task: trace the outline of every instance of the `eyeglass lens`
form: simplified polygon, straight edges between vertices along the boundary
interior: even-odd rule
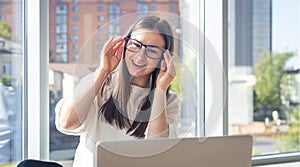
[[[163,54],[163,50],[155,46],[153,46],[145,45],[138,41],[137,40],[129,39],[127,43],[126,48],[130,51],[134,52],[138,52],[142,47],[143,46],[145,46],[146,51],[146,55],[151,58],[155,59],[159,59],[162,55]]]

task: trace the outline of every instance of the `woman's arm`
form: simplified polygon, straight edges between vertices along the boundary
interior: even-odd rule
[[[168,137],[169,131],[167,118],[166,113],[166,93],[160,89],[155,89],[155,91],[152,104],[152,108],[150,118],[148,124],[147,135],[145,135],[149,138],[156,137]]]
[[[123,48],[122,43],[123,45],[123,39],[120,37],[115,39],[112,38],[106,42],[103,48],[102,53],[103,56],[100,65],[94,73],[88,75],[81,79],[80,83],[76,87],[72,96],[63,98],[63,103],[60,103],[61,106],[57,106],[58,110],[57,115],[58,119],[58,127],[68,130],[74,129],[80,126],[86,118],[90,107],[94,99],[98,93],[104,81],[107,77],[116,67],[120,61]]]
[[[57,117],[58,115],[58,123],[60,127],[61,128],[69,130],[71,129],[75,129],[81,125],[84,120],[85,120],[88,113],[89,109],[90,106],[100,89],[102,84],[107,76],[109,74],[100,68],[96,71],[96,72],[82,78],[78,85],[76,87],[72,96],[66,97],[63,99],[64,101],[61,105]]]
[[[149,137],[167,137],[169,133],[169,127],[167,119],[166,102],[166,94],[167,90],[169,87],[176,74],[176,72],[174,62],[174,57],[172,57],[168,51],[164,53],[164,59],[161,63],[161,68],[157,78],[155,91],[152,104],[152,108],[150,117],[148,125],[148,129],[146,133],[148,138]]]

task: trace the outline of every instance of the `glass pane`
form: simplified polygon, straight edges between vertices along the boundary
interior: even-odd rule
[[[229,91],[229,130],[230,134],[250,134],[254,137],[253,155],[258,155],[297,151],[300,151],[300,141],[299,134],[300,126],[299,122],[300,106],[300,57],[299,53],[300,19],[300,1],[294,0],[253,0],[251,1],[229,0],[229,19],[229,25],[228,29],[229,37],[229,53],[228,57],[229,67],[228,83]]]
[[[21,160],[22,152],[22,106],[23,74],[23,58],[22,47],[23,37],[22,33],[23,29],[23,17],[22,13],[23,5],[22,1],[18,0],[6,0],[0,2],[0,40],[0,166],[5,164],[8,166],[13,165]]]
[[[60,1],[50,0],[49,7],[49,22],[50,26],[49,31],[50,36],[49,69],[50,123],[50,158],[54,160],[68,159],[72,159],[79,140],[78,136],[68,136],[61,133],[55,128],[55,105],[62,97],[72,93],[74,87],[78,82],[80,78],[96,69],[99,64],[99,56],[104,43],[111,37],[125,34],[129,27],[136,19],[150,14],[151,6],[155,7],[156,11],[164,12],[166,8],[171,10],[166,13],[166,19],[171,25],[175,39],[175,49],[174,54],[178,56],[178,66],[176,78],[172,86],[173,90],[180,94],[182,101],[181,130],[181,135],[188,136],[197,136],[196,119],[199,108],[195,104],[199,102],[199,89],[200,85],[197,79],[204,81],[198,77],[199,55],[199,29],[199,8],[195,8],[195,4],[186,0],[179,1],[159,0],[153,1],[150,6],[146,3],[139,0],[121,1],[108,0],[104,2],[95,0],[75,2],[77,1]],[[71,9],[75,4],[78,9],[76,13]],[[80,19],[77,21],[72,19],[75,14]],[[185,41],[180,44],[180,40]]]

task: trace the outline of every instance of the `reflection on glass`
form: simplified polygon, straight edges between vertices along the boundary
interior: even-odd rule
[[[22,64],[22,41],[23,43],[22,34],[22,24],[23,20],[22,13],[22,1],[6,0],[0,2],[0,166],[4,164],[8,165],[16,163],[21,160],[22,152],[22,88],[23,67]]]
[[[299,132],[300,111],[299,107],[300,97],[299,87],[300,81],[299,40],[294,37],[299,36],[299,10],[300,2],[293,0],[284,1],[276,0],[257,0],[249,1],[229,0],[228,21],[229,19],[228,36],[229,51],[228,59],[229,113],[229,134],[251,134],[254,138],[253,155],[270,154],[283,152],[300,151]],[[281,14],[284,10],[287,13],[285,17]],[[289,19],[285,18],[289,15]],[[289,29],[286,27],[294,27]]]
[[[178,18],[174,16],[179,14],[180,7],[182,9],[181,13],[185,16],[189,16],[189,10],[190,2],[184,0],[180,4],[178,0],[168,1],[157,0],[150,3],[145,3],[138,0],[122,1],[108,0],[104,2],[97,0],[93,0],[88,2],[82,1],[66,0],[62,1],[50,0],[49,3],[49,58],[49,67],[50,125],[50,159],[57,160],[73,159],[74,153],[79,141],[78,136],[68,136],[58,132],[55,126],[55,115],[54,108],[58,100],[67,95],[72,93],[74,87],[82,76],[95,70],[99,64],[99,56],[104,43],[109,37],[121,35],[127,31],[132,23],[131,21],[117,21],[121,16],[139,12],[144,12],[137,15],[131,15],[136,18],[130,18],[133,20],[148,14],[148,10],[151,10],[151,6],[155,6],[156,11],[164,11],[164,9],[170,9],[173,17],[166,18],[172,26],[174,33],[178,36],[180,32],[180,24]],[[182,115],[182,128],[184,132],[190,129],[189,136],[196,136],[195,124],[191,129],[191,124],[196,118],[195,113]],[[178,73],[177,84],[173,84],[175,91],[181,91],[178,83],[178,79],[183,78],[188,82],[189,77]],[[196,56],[191,52],[188,59],[182,60],[186,63],[191,62],[196,62]],[[187,105],[183,107],[188,111],[195,111],[196,105]],[[178,41],[176,41],[175,54],[181,54]],[[196,72],[196,64],[191,65],[193,75],[197,76]],[[184,95],[185,101],[198,101],[194,99],[190,100],[191,96]],[[194,92],[198,91],[195,84],[188,90]],[[83,65],[83,70],[78,71],[73,67],[78,67]],[[97,31],[94,39],[90,39],[91,35]],[[86,46],[87,40],[91,42]],[[187,68],[185,65],[180,68]],[[188,45],[184,47],[190,49]],[[190,32],[187,28],[186,32]],[[76,10],[73,9],[76,5]]]

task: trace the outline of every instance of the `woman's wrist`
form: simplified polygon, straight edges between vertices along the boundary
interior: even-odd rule
[[[157,85],[155,89],[155,91],[159,91],[164,93],[164,95],[167,91],[168,87],[162,87],[164,86]]]
[[[99,66],[96,70],[95,72],[97,77],[98,78],[102,76],[104,78],[106,78],[110,73],[110,71],[106,70],[101,66]]]
[[[94,76],[94,82],[95,90],[97,93],[100,89],[103,83],[110,73],[110,71],[109,73],[106,69],[105,71],[100,65],[96,70]]]

